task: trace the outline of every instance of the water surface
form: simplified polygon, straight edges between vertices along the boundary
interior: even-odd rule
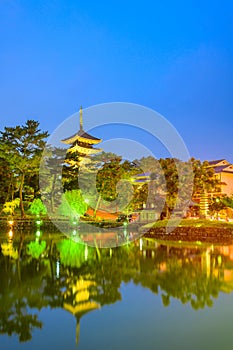
[[[45,349],[122,349],[217,349],[230,350],[233,346],[233,246],[218,246],[195,243],[161,242],[143,239],[119,248],[98,250],[82,245],[78,245],[67,239],[54,240],[50,238],[46,243],[46,247],[41,256],[36,258],[36,247],[27,248],[28,242],[24,242],[19,259],[5,250],[1,253],[0,260],[0,348],[6,350]],[[20,242],[7,242],[12,244],[12,249],[18,250]]]

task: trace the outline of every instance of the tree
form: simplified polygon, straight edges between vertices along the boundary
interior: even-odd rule
[[[9,215],[12,216],[14,215],[14,212],[17,207],[19,207],[20,202],[19,198],[17,198],[9,202],[5,202],[2,210],[4,213]]]
[[[29,209],[31,213],[37,216],[41,215],[39,214],[45,215],[47,212],[47,210],[45,206],[41,200],[40,198],[37,198],[33,200],[34,201],[30,203],[30,209]]]
[[[203,191],[210,192],[214,190],[220,184],[218,180],[214,177],[214,171],[212,167],[209,167],[209,163],[206,161],[202,162],[193,158],[191,158],[192,166],[193,166],[194,178],[194,183],[193,194],[196,195],[203,193]]]
[[[14,176],[14,175],[11,171],[7,162],[0,156],[0,190],[1,188],[0,195],[0,203],[2,203],[2,204],[6,202],[14,199],[14,194],[16,190],[16,182]]]
[[[4,159],[8,165],[12,173],[18,178],[19,182],[19,192],[21,215],[22,219],[25,216],[23,200],[23,192],[25,184],[25,176],[32,174],[37,174],[39,171],[39,165],[42,152],[45,145],[45,141],[44,139],[48,137],[48,132],[42,132],[39,128],[39,122],[32,120],[27,120],[25,125],[21,126],[11,127],[5,127],[4,131],[0,133],[0,158]]]
[[[40,180],[41,196],[46,206],[52,214],[55,212],[57,207],[60,203],[59,204],[59,199],[63,190],[62,186],[67,179],[63,180],[62,177],[62,167],[64,160],[66,149],[55,147],[50,146],[52,145],[47,145],[43,153],[43,158],[40,165]]]
[[[70,218],[78,218],[86,212],[87,208],[87,204],[84,200],[80,192],[80,190],[73,190],[69,191],[66,191],[62,196],[62,200],[60,205],[58,208],[58,210],[61,214]]]

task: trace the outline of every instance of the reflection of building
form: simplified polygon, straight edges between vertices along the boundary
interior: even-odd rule
[[[80,320],[83,315],[93,310],[100,308],[99,304],[91,300],[96,293],[94,288],[95,286],[95,282],[90,280],[85,280],[81,278],[74,283],[73,279],[67,281],[69,284],[67,289],[64,293],[64,299],[63,308],[71,313],[75,316],[77,322],[76,325],[76,342],[78,345],[80,330]]]
[[[209,161],[210,167],[212,167],[215,173],[215,175],[216,179],[220,180],[220,192],[229,196],[233,195],[233,164],[230,164],[227,160],[223,159],[219,160]]]
[[[71,136],[67,138],[62,140],[62,142],[70,146],[68,150],[69,157],[67,157],[66,162],[72,166],[76,167],[88,157],[92,155],[101,151],[100,149],[93,148],[93,146],[101,142],[102,140],[91,135],[87,133],[83,130],[83,125],[82,106],[80,109],[80,128],[78,132]]]

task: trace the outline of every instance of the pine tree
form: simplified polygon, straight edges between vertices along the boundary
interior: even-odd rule
[[[25,178],[30,175],[39,173],[39,166],[42,152],[45,145],[45,141],[44,139],[48,137],[48,132],[42,132],[39,128],[39,122],[32,120],[27,120],[25,125],[21,126],[11,127],[5,127],[4,131],[0,133],[0,158],[4,159],[8,165],[12,173],[18,178],[19,182],[19,192],[21,215],[22,219],[25,216],[23,200],[23,192],[25,184]]]

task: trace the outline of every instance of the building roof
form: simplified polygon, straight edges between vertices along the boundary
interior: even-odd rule
[[[211,165],[215,165],[225,160],[226,159],[221,159],[219,160],[215,160],[209,161],[207,162]]]
[[[210,167],[214,167],[215,168],[217,166],[226,166],[231,164],[225,159],[221,159],[219,160],[208,161]]]
[[[78,132],[69,137],[62,140],[60,141],[66,144],[72,144],[76,141],[79,141],[83,143],[94,144],[96,144],[102,141],[102,140],[93,136],[89,134],[83,130],[83,122],[82,107],[80,107],[80,128]]]
[[[225,166],[220,166],[214,167],[215,174],[216,173],[222,173],[220,172],[224,171],[225,168],[228,168],[228,165],[223,165]]]
[[[142,177],[149,177],[151,173],[152,172],[147,171],[149,172],[141,173],[142,174],[137,174],[136,173],[135,178]]]
[[[93,136],[89,134],[83,130],[80,129],[78,132],[67,138],[60,141],[66,144],[73,144],[74,142],[79,140],[79,141],[83,142],[92,143],[96,143],[94,144],[101,142],[102,140]]]

